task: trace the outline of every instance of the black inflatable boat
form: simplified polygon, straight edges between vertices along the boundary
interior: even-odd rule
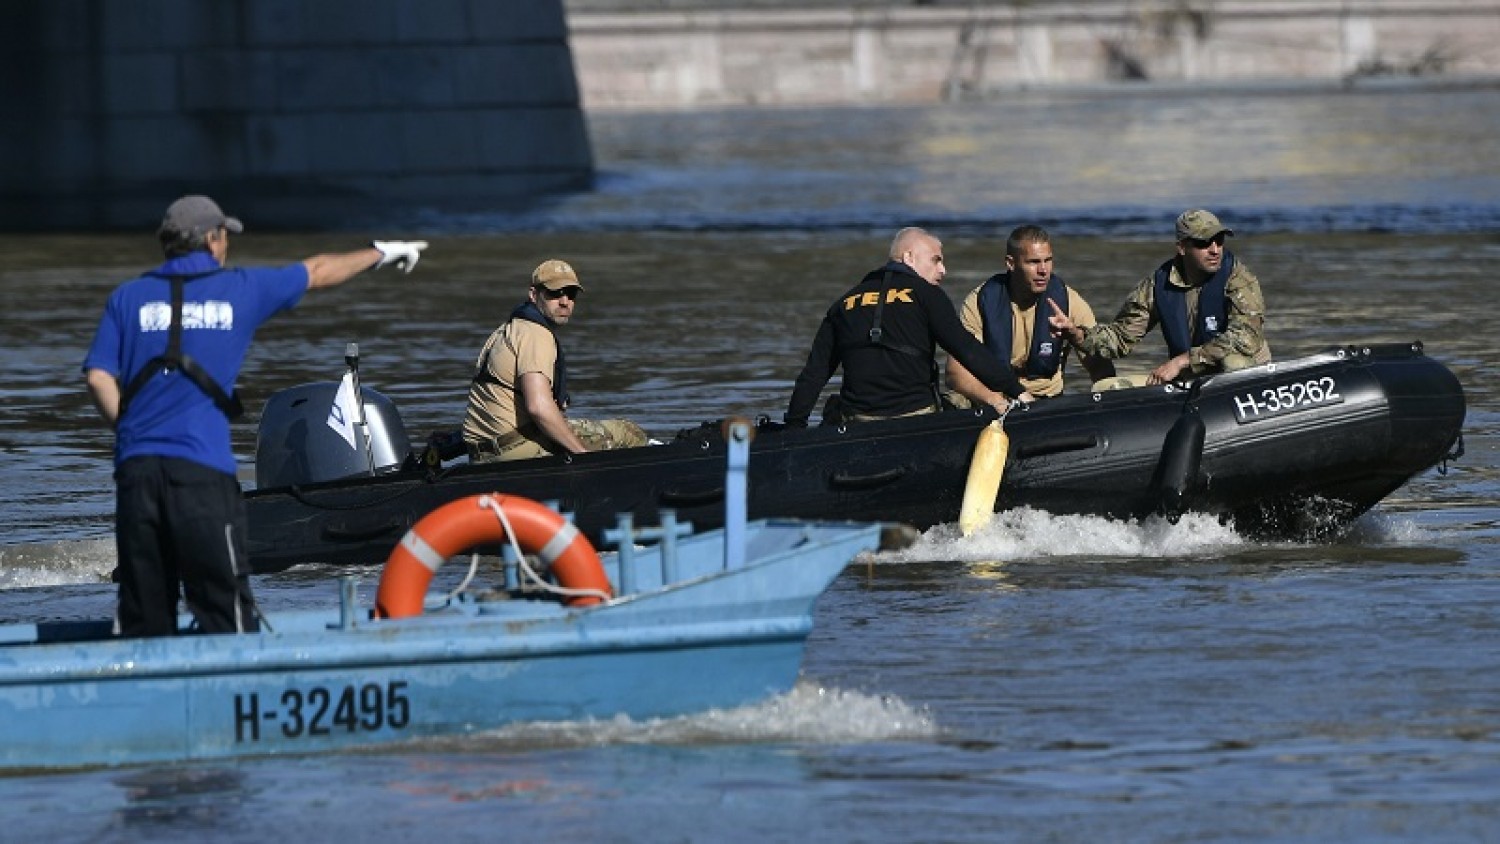
[[[1059,514],[1089,514],[1125,519],[1196,512],[1216,514],[1250,535],[1308,539],[1337,532],[1416,474],[1461,454],[1465,399],[1456,375],[1413,345],[1342,348],[1177,385],[1062,396],[1010,413],[1004,424],[1011,444],[996,508],[1027,506]],[[395,407],[377,392],[362,388],[365,419],[342,436],[327,421],[339,384],[305,384],[272,397],[262,417],[257,455],[258,489],[247,494],[251,562],[257,573],[281,570],[297,563],[369,564],[382,562],[412,522],[445,502],[474,493],[501,492],[556,503],[596,545],[621,512],[633,514],[637,524],[655,524],[663,507],[702,529],[722,522],[725,447],[716,423],[685,431],[670,443],[617,451],[493,464],[444,466],[412,450]],[[749,471],[749,516],[891,521],[924,528],[957,519],[976,437],[993,412],[958,411],[879,422],[794,429],[763,421],[757,428]]]

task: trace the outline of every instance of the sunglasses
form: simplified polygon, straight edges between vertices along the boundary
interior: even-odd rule
[[[570,286],[555,290],[538,285],[538,290],[549,300],[555,300],[566,296],[575,301],[579,298],[581,288],[577,286]]]
[[[1211,244],[1222,247],[1226,243],[1226,238],[1225,234],[1221,233],[1210,239],[1206,239],[1189,238],[1188,241],[1191,246],[1197,249],[1207,249]]]

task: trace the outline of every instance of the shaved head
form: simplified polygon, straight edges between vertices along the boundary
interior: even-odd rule
[[[941,241],[922,228],[908,227],[898,231],[891,244],[889,256],[890,260],[901,262],[915,270],[920,277],[932,284],[940,284],[946,272]]]
[[[888,257],[892,260],[902,261],[902,255],[924,240],[936,240],[936,238],[929,234],[926,230],[919,227],[906,227],[898,231],[892,241]]]

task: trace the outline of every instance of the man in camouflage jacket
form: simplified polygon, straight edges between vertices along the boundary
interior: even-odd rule
[[[1153,327],[1160,326],[1171,356],[1148,374],[1147,384],[1161,384],[1220,371],[1227,371],[1269,362],[1272,357],[1264,335],[1264,300],[1258,278],[1225,247],[1225,239],[1234,233],[1207,210],[1185,211],[1176,221],[1176,255],[1137,285],[1113,321],[1082,330],[1055,307],[1050,323],[1084,353],[1110,359],[1124,358]]]

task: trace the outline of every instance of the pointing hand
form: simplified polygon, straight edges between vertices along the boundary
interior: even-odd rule
[[[1067,314],[1051,299],[1047,297],[1046,301],[1051,308],[1053,313],[1048,317],[1048,321],[1054,335],[1070,336],[1075,327],[1075,325]]]
[[[419,260],[421,251],[428,247],[427,241],[373,241],[371,245],[383,254],[380,260],[375,266],[376,270],[393,263],[404,272],[410,273]]]

